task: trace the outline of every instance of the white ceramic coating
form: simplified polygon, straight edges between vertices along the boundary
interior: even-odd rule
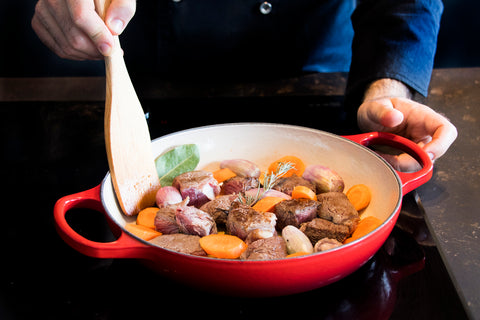
[[[400,179],[388,163],[369,149],[342,137],[322,131],[298,126],[258,123],[238,123],[203,127],[186,130],[160,137],[152,141],[153,152],[156,157],[175,147],[184,144],[196,144],[200,151],[200,162],[197,169],[216,167],[221,160],[241,158],[250,160],[258,164],[263,172],[270,163],[285,155],[294,155],[302,159],[306,165],[319,164],[329,167],[337,172],[344,179],[346,191],[351,185],[362,183],[370,187],[372,194],[372,202],[362,214],[362,218],[370,215],[375,216],[385,221],[393,215],[399,207],[402,195]],[[109,215],[118,225],[123,227],[126,223],[134,221],[134,218],[125,216],[122,212],[117,202],[109,174],[107,174],[102,185],[102,197],[103,205]]]

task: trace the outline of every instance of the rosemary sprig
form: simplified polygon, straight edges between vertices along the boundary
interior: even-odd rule
[[[243,204],[250,206],[254,205],[264,194],[273,188],[280,178],[284,175],[290,170],[295,168],[294,164],[290,162],[280,162],[277,167],[276,171],[269,174],[265,176],[263,186],[263,190],[261,193],[261,188],[257,188],[257,193],[254,195],[247,195],[245,191],[238,194],[237,202],[238,201]]]

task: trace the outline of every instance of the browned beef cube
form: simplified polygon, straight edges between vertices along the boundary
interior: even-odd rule
[[[316,218],[311,221],[301,225],[300,230],[305,233],[312,243],[314,245],[320,240],[324,238],[330,238],[335,239],[340,242],[342,242],[350,235],[349,228],[343,225],[338,225],[334,223],[324,219],[320,218]]]
[[[313,191],[316,192],[316,190],[315,185],[311,182],[303,178],[296,175],[292,175],[292,176],[279,179],[277,183],[274,185],[273,189],[280,191],[291,196],[292,194],[293,188],[296,186],[305,186],[309,188]]]
[[[182,253],[200,256],[207,256],[206,252],[201,248],[199,241],[200,237],[195,235],[177,234],[168,234],[159,236],[149,241],[151,243],[160,247],[174,251]]]
[[[228,213],[230,209],[232,203],[237,197],[237,195],[222,195],[213,200],[208,202],[201,207],[200,210],[204,211],[210,214],[213,218],[217,224],[226,224]]]
[[[318,211],[318,217],[331,221],[336,224],[346,225],[349,229],[350,234],[355,230],[357,226],[359,221],[359,217],[358,213],[345,194],[341,192],[328,192],[328,193],[317,194],[317,199],[321,204],[321,205]]]
[[[245,240],[249,232],[256,229],[263,229],[268,231],[275,232],[276,217],[274,213],[266,212],[257,212],[249,206],[240,203],[235,200],[232,204],[227,220],[227,232],[240,238]]]
[[[217,233],[217,228],[214,219],[207,213],[201,210],[191,206],[178,206],[175,213],[176,221],[180,230],[180,232],[193,235],[204,236],[214,233]]]
[[[260,260],[281,259],[287,257],[287,252],[286,245],[284,239],[280,236],[274,236],[269,238],[261,239],[257,240],[250,244],[247,248],[242,254],[240,258],[243,260]]]
[[[259,182],[257,178],[235,176],[223,182],[221,189],[221,194],[227,195],[230,194],[236,194],[255,188],[259,187]]]
[[[189,204],[198,208],[207,202],[215,199],[215,198],[220,192],[220,187],[211,172],[203,171],[191,171],[178,175],[173,181],[172,185],[180,191],[183,199],[189,196]]]
[[[156,230],[164,234],[172,234],[179,233],[179,227],[177,223],[175,218],[176,210],[177,206],[173,205],[168,206],[160,208],[156,215],[154,222]]]
[[[282,201],[275,206],[275,213],[277,217],[277,226],[278,230],[282,230],[286,225],[292,225],[298,228],[301,223],[307,222],[313,219],[317,216],[317,211],[320,204],[319,202],[307,199],[293,199]]]

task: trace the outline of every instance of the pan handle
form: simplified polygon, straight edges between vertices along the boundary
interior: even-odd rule
[[[109,220],[109,225],[117,239],[111,242],[98,242],[87,239],[75,231],[68,223],[66,219],[66,213],[70,210],[76,208],[85,208],[94,210],[102,213],[109,219],[103,207],[100,194],[101,190],[101,184],[91,189],[81,192],[63,197],[57,201],[54,207],[54,218],[57,231],[62,239],[69,245],[76,250],[85,255],[98,258],[144,258],[148,256],[149,246],[134,239]]]
[[[355,135],[343,136],[366,147],[373,144],[390,146],[399,149],[408,154],[418,161],[422,167],[419,171],[413,172],[402,172],[395,170],[400,178],[402,183],[402,193],[404,195],[429,181],[432,176],[433,168],[433,163],[432,161],[425,151],[412,141],[403,137],[394,134],[383,132],[371,132]]]

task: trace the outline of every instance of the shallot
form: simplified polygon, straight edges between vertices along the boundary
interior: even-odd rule
[[[174,187],[170,186],[164,186],[159,189],[156,194],[156,203],[159,208],[165,207],[172,204],[176,204],[181,202],[182,201],[182,197],[178,189]]]
[[[261,172],[258,166],[254,163],[248,160],[240,159],[232,159],[230,160],[225,160],[220,163],[220,168],[228,168],[234,172],[237,175],[241,177],[249,177],[258,178]]]
[[[341,176],[333,170],[329,168],[322,165],[309,165],[305,170],[303,174],[303,178],[315,184],[317,194],[327,192],[343,192],[344,188],[344,182]]]
[[[287,252],[290,254],[301,252],[309,253],[313,253],[313,246],[308,237],[304,233],[294,226],[290,225],[285,226],[282,231],[282,236],[286,242]]]

